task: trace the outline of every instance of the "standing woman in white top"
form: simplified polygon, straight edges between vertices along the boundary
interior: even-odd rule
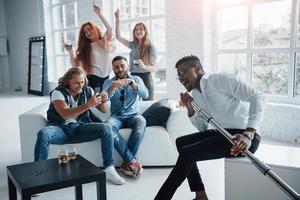
[[[146,100],[153,100],[154,96],[154,85],[151,73],[156,71],[156,65],[157,54],[156,49],[151,42],[149,36],[147,28],[144,23],[141,22],[136,24],[133,30],[133,41],[129,41],[121,36],[120,27],[120,18],[119,20],[120,12],[118,8],[115,12],[116,24],[116,36],[117,40],[121,42],[122,44],[130,49],[129,70],[131,73],[131,75],[135,75],[141,77],[145,85],[149,91],[149,96]]]
[[[87,78],[89,82],[89,86],[94,89],[98,89],[102,90],[102,86],[105,80],[108,79],[112,69],[110,59],[110,53],[112,49],[112,29],[111,27],[103,15],[102,7],[94,3],[93,4],[93,10],[99,17],[107,30],[103,34],[99,28],[95,24],[91,22],[87,22],[82,25],[80,30],[78,42],[78,47],[75,56],[73,50],[72,45],[64,45],[65,49],[69,52],[71,63],[73,67],[82,67],[87,74]]]

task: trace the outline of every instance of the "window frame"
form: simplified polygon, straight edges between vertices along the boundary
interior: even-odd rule
[[[282,96],[269,94],[265,94],[267,100],[271,102],[275,102],[296,104],[300,104],[300,95],[295,96],[294,91],[296,83],[295,81],[296,57],[296,53],[300,53],[300,47],[296,47],[297,25],[297,18],[298,14],[299,0],[291,0],[291,12],[290,43],[288,47],[274,47],[260,48],[254,47],[252,42],[253,38],[253,23],[252,19],[253,11],[253,5],[256,5],[262,3],[272,2],[277,0],[247,0],[239,2],[223,5],[217,5],[215,0],[216,5],[214,29],[216,30],[215,40],[213,43],[215,51],[214,52],[216,58],[212,61],[214,66],[216,66],[216,71],[218,71],[218,66],[217,66],[219,54],[246,54],[247,76],[246,82],[252,86],[253,80],[253,67],[252,58],[254,54],[261,53],[288,53],[289,57],[288,72],[288,92],[287,96]],[[221,10],[225,8],[235,7],[238,6],[247,6],[248,10],[247,33],[247,43],[246,48],[239,48],[231,49],[219,48],[218,45],[219,38],[218,37],[219,33],[218,24],[219,23],[218,14]]]
[[[130,10],[129,13],[129,17],[125,19],[120,18],[120,27],[124,24],[129,24],[130,26],[130,38],[125,38],[132,41],[132,31],[134,27],[135,24],[139,21],[149,22],[149,27],[147,27],[149,32],[149,36],[153,42],[153,32],[152,21],[155,20],[161,19],[166,20],[166,13],[162,14],[158,14],[152,15],[153,11],[152,9],[153,5],[152,4],[152,0],[148,0],[149,11],[148,16],[134,17],[133,14],[133,10],[135,7],[130,0],[128,6]],[[112,8],[111,12],[114,13],[114,9],[119,8],[120,8],[120,3],[118,3],[114,0],[111,7]],[[166,96],[167,92],[167,87],[165,87],[161,90],[159,90],[155,89],[154,93],[165,94]],[[162,56],[166,57],[166,51],[162,51],[157,49],[157,57]],[[118,54],[127,57],[129,56],[128,52],[118,52]],[[165,72],[166,73],[167,72],[167,68],[166,67]],[[154,85],[156,85],[155,79],[154,81]],[[162,81],[166,83],[166,80]],[[154,74],[156,73],[155,71]]]
[[[63,38],[65,39],[67,38],[66,34],[70,31],[75,31],[76,42],[78,37],[80,27],[78,15],[79,15],[78,0],[52,0],[48,3],[50,12],[49,17],[51,22],[51,26],[49,34],[50,34],[49,40],[51,44],[49,45],[49,49],[51,52],[49,58],[53,60],[47,63],[54,67],[48,72],[49,80],[51,82],[56,82],[58,78],[59,68],[57,65],[58,59],[62,58],[65,62],[69,63],[69,54],[66,52],[57,52],[55,38],[56,34],[63,34]],[[132,1],[128,1],[129,3],[129,14],[130,14],[128,19],[121,19],[120,24],[129,23],[130,25],[130,32],[133,28],[134,24],[138,21],[145,21],[149,22],[149,32],[150,38],[154,38],[152,36],[154,31],[152,25],[153,20],[161,19],[166,20],[166,13],[161,14],[161,13],[153,15],[153,0],[146,0],[148,1],[146,5],[143,4],[143,1],[140,2],[141,7],[149,7],[148,16],[143,16],[137,17],[133,16],[133,11],[136,7]],[[70,4],[74,4],[75,26],[70,27],[66,27],[66,23],[65,6]],[[54,28],[54,9],[61,6],[63,7],[62,20],[62,27],[58,28]],[[113,18],[114,8],[119,7],[120,3],[115,0],[110,2],[110,12],[112,16],[111,20],[112,22],[111,26],[114,27],[114,22]],[[167,89],[168,88],[164,87],[160,90],[155,90],[155,92],[160,93],[167,94]],[[166,51],[157,50],[158,56],[166,57]],[[128,52],[120,51],[117,55],[123,55],[128,58]],[[167,82],[164,80],[158,83]],[[131,32],[130,33],[130,39],[132,36]],[[112,56],[116,55],[116,53],[113,53]],[[167,70],[165,66],[165,74]],[[77,46],[73,44],[74,48]],[[69,66],[65,66],[66,69]],[[155,80],[155,85],[157,84]]]
[[[74,31],[75,31],[75,37],[77,40],[78,36],[80,27],[78,21],[78,9],[77,0],[62,0],[58,3],[52,3],[56,0],[51,0],[50,3],[51,32],[52,52],[51,54],[53,59],[53,66],[56,66],[51,70],[52,74],[48,74],[50,83],[51,82],[56,82],[58,79],[57,74],[58,76],[57,59],[58,57],[62,57],[66,60],[70,59],[69,58],[69,54],[68,53],[64,51],[63,53],[57,53],[56,49],[56,45],[55,36],[57,32],[58,34],[62,33],[65,40],[67,37],[67,32]],[[66,27],[66,15],[65,6],[69,5],[73,3],[74,9],[74,22],[75,26],[70,27]],[[53,10],[56,8],[61,6],[62,8],[62,28],[55,28],[54,23]],[[65,68],[65,70],[66,70],[68,66],[60,66]]]

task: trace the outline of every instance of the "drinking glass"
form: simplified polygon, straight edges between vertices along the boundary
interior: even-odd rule
[[[76,159],[76,148],[73,146],[66,146],[66,149],[68,154],[68,158],[69,160],[73,160]]]
[[[57,156],[59,164],[69,163],[67,162],[69,162],[67,149],[64,147],[59,149],[58,148],[57,155]]]

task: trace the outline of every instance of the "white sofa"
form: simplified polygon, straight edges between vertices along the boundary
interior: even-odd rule
[[[174,165],[178,155],[175,144],[175,139],[179,136],[197,131],[189,122],[185,110],[173,109],[168,121],[166,127],[156,126],[146,127],[145,135],[137,154],[138,160],[145,166],[169,166]],[[48,103],[44,103],[24,113],[19,116],[20,131],[21,151],[22,162],[29,162],[34,160],[34,148],[37,136],[37,132],[43,127],[47,126],[46,113],[48,107]],[[95,140],[95,141],[77,144],[72,144],[75,146],[79,153],[97,166],[103,166],[100,140]],[[60,145],[50,145],[49,158],[53,158],[56,157],[56,153]],[[139,104],[139,108],[141,113],[154,102],[149,101],[141,102]],[[121,129],[121,134],[127,141],[131,130],[129,129]],[[122,160],[119,154],[115,151],[116,158],[115,162],[116,166],[120,166],[122,164]],[[97,115],[100,115],[103,120],[107,119],[109,117],[109,113],[103,114],[98,111]],[[94,109],[93,112],[97,112]]]
[[[174,165],[178,155],[175,145],[175,141],[177,137],[197,131],[191,124],[187,116],[185,109],[173,109],[167,123],[166,128],[158,126],[147,127],[144,138],[139,149],[137,156],[144,166],[165,166]],[[295,106],[290,106],[278,104],[272,104],[268,103],[266,107],[265,117],[260,130],[263,138],[267,138],[299,144],[300,139],[300,124],[294,122],[300,118],[300,108]],[[34,149],[36,139],[38,130],[47,125],[46,117],[46,111],[48,107],[48,103],[44,103],[24,113],[19,116],[20,131],[21,149],[22,162],[26,162],[33,161]],[[96,141],[78,144],[74,144],[80,153],[89,160],[98,166],[102,166],[102,159],[100,149],[100,140],[96,140]],[[140,102],[139,106],[141,113],[153,103],[150,101]],[[51,144],[49,158],[56,157],[56,151],[59,146]],[[129,129],[122,129],[121,132],[122,136],[128,139],[130,131]],[[116,165],[120,166],[122,159],[116,151]],[[109,113],[103,114],[98,113],[104,121],[109,117]]]

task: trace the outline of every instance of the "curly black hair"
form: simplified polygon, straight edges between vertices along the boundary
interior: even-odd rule
[[[202,69],[202,65],[199,58],[197,56],[193,55],[187,55],[189,56],[185,56],[178,60],[175,65],[175,68],[178,68],[179,65],[184,64],[192,64],[198,66],[199,66],[200,69]]]

